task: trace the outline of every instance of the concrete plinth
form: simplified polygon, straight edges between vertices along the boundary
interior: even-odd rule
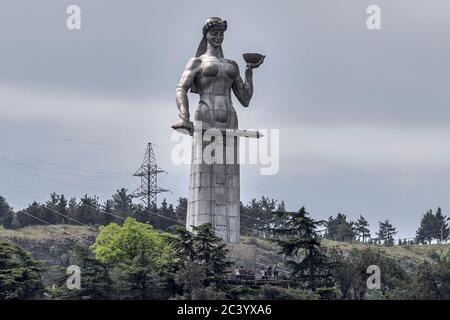
[[[229,139],[226,143],[222,143],[222,151],[217,147],[214,152],[213,162],[204,156],[210,146],[211,141],[203,141],[202,135],[196,136],[194,133],[189,193],[186,226],[188,230],[192,230],[192,226],[199,226],[206,223],[211,223],[215,231],[216,235],[223,239],[225,243],[239,243],[240,237],[240,173],[239,164],[237,160],[238,150],[238,138]],[[230,164],[230,158],[225,158],[231,153],[234,155]]]
[[[256,245],[240,244],[230,244],[226,246],[229,250],[229,254],[228,259],[233,262],[236,267],[240,268],[240,266],[243,266],[245,270],[253,271],[256,275]]]

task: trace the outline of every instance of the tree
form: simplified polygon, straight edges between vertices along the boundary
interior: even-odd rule
[[[355,223],[355,232],[358,237],[359,240],[363,239],[362,240],[363,244],[364,243],[366,238],[367,239],[370,238],[370,233],[369,224],[367,220],[361,215],[360,216],[356,222]]]
[[[241,218],[241,234],[248,235],[267,237],[268,233],[275,228],[277,224],[277,219],[282,218],[282,216],[275,214],[276,211],[285,212],[284,201],[279,204],[277,200],[262,196],[261,200],[252,199],[246,206],[241,202],[240,206]]]
[[[181,197],[178,199],[178,203],[175,209],[175,211],[176,219],[181,222],[186,222],[187,210],[188,199],[185,197]]]
[[[67,214],[70,218],[75,219],[77,218],[78,208],[78,206],[77,201],[75,197],[71,197],[68,203],[67,208]]]
[[[297,285],[314,291],[322,287],[328,288],[332,286],[327,256],[322,253],[316,229],[319,225],[323,225],[321,221],[316,221],[309,217],[304,207],[297,212],[289,212],[281,213],[286,217],[282,220],[285,221],[283,226],[273,231],[280,236],[280,238],[271,240],[279,245],[281,249],[279,253],[284,255],[287,260],[285,263],[292,271],[292,276]]]
[[[220,237],[215,236],[211,223],[193,227],[193,233],[187,231],[184,227],[180,225],[173,227],[174,233],[171,237],[171,260],[170,271],[174,276],[174,283],[169,279],[169,286],[173,292],[186,298],[204,297],[206,291],[215,296],[223,286],[223,280],[225,272],[232,264],[227,259],[228,250]],[[191,272],[195,269],[202,270],[201,273],[196,275]],[[189,281],[189,277],[195,277]]]
[[[106,225],[114,221],[115,217],[114,218],[113,200],[109,199],[107,200],[106,200],[103,206],[102,211],[104,214],[104,224]]]
[[[13,222],[14,214],[13,210],[9,205],[4,197],[0,196],[0,225],[4,226],[6,228],[12,228],[13,226]]]
[[[171,240],[172,248],[171,252],[174,262],[178,265],[178,269],[183,268],[185,263],[189,261],[194,262],[196,258],[196,253],[194,247],[194,240],[195,236],[184,227],[185,226],[177,225],[173,227],[175,236]]]
[[[57,205],[57,211],[61,214],[67,216],[68,214],[68,210],[67,208],[68,202],[63,194],[61,194],[60,198],[59,196],[59,201]],[[63,217],[62,220],[63,223],[70,223],[70,220],[67,219],[67,217]]]
[[[417,241],[422,243],[426,241],[430,244],[433,240],[437,240],[438,244],[441,240],[441,230],[442,232],[442,238],[445,239],[449,237],[450,230],[446,221],[446,216],[442,214],[441,208],[437,208],[435,215],[431,209],[426,212],[421,219],[420,225],[416,233],[416,237]]]
[[[449,227],[446,221],[447,217],[446,216],[442,214],[442,212],[441,208],[438,208],[435,215],[435,222],[433,230],[433,235],[435,239],[439,242],[441,241],[441,230],[442,232],[442,239],[446,239],[449,237],[450,231]]]
[[[174,298],[178,299],[201,300],[221,300],[225,299],[225,293],[218,291],[215,285],[205,286],[206,277],[207,271],[205,266],[200,265],[193,262],[187,262],[186,268],[178,270],[175,276],[175,280],[176,284],[182,288],[183,295],[178,295]]]
[[[80,203],[77,207],[77,211],[76,220],[77,220],[85,224],[92,225],[100,225],[104,224],[104,218],[103,214],[101,214],[100,210],[100,206],[98,202],[98,197],[91,197],[86,194],[80,199]]]
[[[44,224],[44,223],[37,219],[45,219],[45,215],[44,213],[43,206],[35,201],[33,203],[29,205],[26,209],[18,211],[17,213],[19,224],[22,227],[30,225]]]
[[[155,289],[158,275],[164,272],[164,268],[169,262],[169,253],[171,248],[167,241],[166,236],[161,233],[154,230],[152,226],[143,223],[137,222],[134,218],[128,217],[125,221],[122,226],[112,223],[106,226],[100,226],[100,232],[93,247],[92,247],[97,260],[103,263],[113,264],[117,266],[124,289],[124,294],[131,298],[146,299],[154,297],[157,293]]]
[[[348,259],[338,247],[333,247],[328,250],[328,254],[332,267],[333,278],[340,291],[341,295],[340,299],[347,299],[351,298],[353,287],[353,282],[355,275],[355,271],[353,266],[348,260]]]
[[[367,286],[367,281],[370,275],[367,271],[368,266],[374,265],[380,268],[381,284],[380,293],[387,298],[398,293],[396,291],[401,291],[411,280],[396,259],[388,257],[381,251],[370,248],[366,248],[362,250],[354,249],[345,254],[336,247],[329,250],[330,260],[333,261],[332,268],[333,272],[333,276],[341,294],[341,299],[348,299],[363,300],[371,297],[379,298],[375,291],[370,291]]]
[[[75,249],[75,264],[81,268],[81,288],[69,290],[66,285],[67,275],[64,273],[59,280],[59,287],[52,292],[57,299],[69,299],[96,300],[113,299],[115,290],[114,288],[113,281],[110,276],[110,272],[111,266],[106,263],[98,261],[90,250],[86,247],[77,246]]]
[[[450,259],[448,256],[433,262],[425,262],[421,265],[416,279],[417,279],[415,295],[413,298],[417,299],[438,300],[446,300],[450,299]]]
[[[126,192],[129,190],[122,188],[116,192],[112,197],[113,200],[112,205],[114,212],[114,214],[122,217],[125,218],[133,215],[134,210],[132,202],[132,196]]]
[[[59,224],[63,222],[63,217],[57,213],[56,213],[58,209],[59,196],[54,192],[50,195],[50,199],[46,202],[46,204],[42,206],[43,210],[43,215],[44,213],[43,219],[49,223],[54,224]]]
[[[425,213],[421,219],[420,225],[419,228],[416,233],[416,237],[419,242],[422,242],[427,241],[430,245],[435,235],[435,217],[431,209]]]
[[[41,276],[43,269],[40,263],[32,259],[31,255],[26,251],[20,247],[11,243],[4,241],[0,241],[0,300],[19,299],[19,300],[32,299],[38,299],[43,297],[44,291],[44,285]]]
[[[355,232],[353,228],[353,221],[347,221],[346,215],[338,212],[336,218],[330,217],[326,223],[327,228],[327,232],[326,237],[329,239],[337,241],[342,241],[351,242],[355,237]]]
[[[214,230],[211,224],[204,224],[202,225],[193,227],[194,238],[193,239],[193,248],[195,252],[195,261],[206,268],[206,276],[205,285],[207,286],[214,283],[220,282],[223,278],[225,270],[231,266],[231,262],[227,261],[227,257],[228,249],[226,249],[226,245],[222,240],[222,239],[215,235]]]
[[[379,231],[380,232],[376,233],[380,241],[384,241],[385,246],[386,245],[392,245],[394,244],[394,240],[393,236],[397,233],[396,228],[394,228],[391,223],[390,225],[389,219],[388,219],[383,222],[379,222]]]

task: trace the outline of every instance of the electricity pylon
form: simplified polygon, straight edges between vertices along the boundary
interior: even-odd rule
[[[145,155],[144,160],[140,167],[133,176],[141,177],[140,187],[133,193],[133,197],[139,198],[146,208],[150,210],[156,209],[157,203],[157,194],[170,191],[165,189],[158,187],[158,174],[167,172],[158,167],[156,161],[152,145],[151,143],[148,143]]]

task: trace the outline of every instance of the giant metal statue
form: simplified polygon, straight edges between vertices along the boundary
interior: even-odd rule
[[[253,81],[252,77],[253,69],[258,67],[264,62],[264,56],[255,53],[243,54],[246,63],[245,81],[241,78],[238,65],[235,61],[224,58],[222,47],[224,33],[227,29],[227,21],[214,17],[208,19],[203,28],[203,36],[195,56],[189,60],[176,89],[176,100],[179,111],[180,121],[171,127],[175,130],[193,135],[193,144],[187,217],[186,226],[190,231],[192,226],[196,226],[206,223],[211,223],[215,229],[216,234],[229,243],[239,243],[240,231],[240,185],[239,176],[238,145],[239,137],[259,137],[259,133],[238,129],[238,118],[232,102],[231,91],[233,91],[237,99],[244,107],[248,107],[253,93]],[[211,153],[215,157],[213,162],[205,160],[203,156],[209,143],[215,140],[224,144],[223,155],[216,150]],[[188,97],[188,90],[194,93],[198,93],[200,98],[199,104],[191,121]],[[220,132],[223,137],[205,138],[205,132],[212,130]],[[232,132],[231,138],[224,133]],[[196,127],[201,127],[197,134]]]

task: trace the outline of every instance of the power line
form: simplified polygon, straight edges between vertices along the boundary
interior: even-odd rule
[[[35,130],[30,129],[23,126],[18,125],[5,120],[0,119],[0,122],[2,122],[10,126],[21,129],[28,132],[32,134],[36,134],[49,138],[60,140],[71,143],[82,144],[100,146],[121,146],[119,147],[128,146],[141,146],[146,144],[144,143],[103,143],[86,141],[78,140],[70,138],[63,137],[51,135]]]
[[[23,169],[18,168],[13,165],[6,163],[3,162],[3,165],[5,165],[16,170],[20,171],[39,178],[53,182],[60,183],[58,184],[63,184],[79,188],[83,188],[92,189],[110,192],[114,192],[114,190],[108,189],[99,188],[75,184],[70,183],[56,179],[42,176],[28,171]]]
[[[37,192],[45,194],[50,194],[41,190],[36,189],[23,186],[6,182],[2,180],[0,180],[0,183],[7,185],[14,186],[21,188],[27,189],[28,190]]]
[[[45,160],[39,159],[20,152],[13,150],[2,145],[0,145],[0,149],[2,149],[13,154],[26,158],[53,166],[69,170],[88,173],[92,173],[111,174],[129,174],[129,172],[121,172],[101,171],[96,171],[83,169],[75,168],[69,166],[63,165]]]
[[[36,167],[25,164],[15,161],[8,160],[3,158],[0,158],[1,163],[2,162],[6,162],[11,164],[20,166],[40,171],[57,174],[71,176],[83,177],[102,178],[115,178],[126,177],[130,177],[131,173],[130,174],[110,175],[88,175],[72,173],[63,172],[50,170]]]
[[[98,231],[98,230],[94,228],[71,217],[61,213],[51,208],[44,204],[39,204],[43,207],[48,210],[66,218],[77,223],[86,227],[89,228],[94,231]],[[10,189],[18,193],[29,197],[33,197],[33,196],[27,193],[22,192],[18,190],[16,190],[10,187],[7,187]],[[23,212],[27,209],[25,209],[20,212]]]
[[[98,230],[90,226],[68,216],[54,210],[43,204],[40,205],[55,213],[68,218],[69,219],[89,228],[97,232]],[[94,206],[83,203],[79,205],[92,208],[98,211],[109,215],[122,220],[126,220],[126,218],[114,214],[103,210],[98,207],[94,207]],[[177,223],[177,224],[184,225],[183,221],[181,221],[162,215],[155,211],[151,211],[148,209],[144,209],[143,212],[148,212],[154,214],[159,217],[164,218]],[[285,258],[281,255],[267,251],[262,249],[257,249],[267,253],[284,259]],[[241,225],[242,228],[248,229],[252,231],[259,232],[259,230],[254,229],[247,227]],[[23,194],[27,196],[33,197],[32,195],[16,190],[13,191]],[[48,224],[53,226],[54,225],[48,222],[33,216],[35,218]],[[31,216],[24,210],[20,211]],[[124,202],[120,202],[118,203],[125,204]]]
[[[23,213],[35,219],[40,221],[57,229],[61,230],[65,233],[69,234],[80,239],[90,243],[95,243],[92,241],[77,235],[68,231],[63,228],[57,227],[57,226],[46,221],[33,215],[28,213],[24,211],[23,212]]]

